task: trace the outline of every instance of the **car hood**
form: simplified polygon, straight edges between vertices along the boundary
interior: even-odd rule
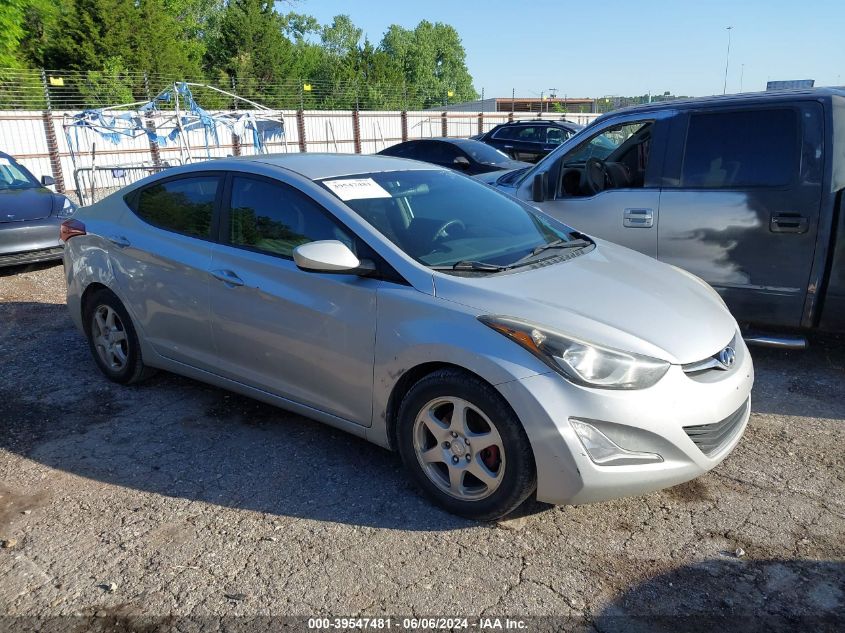
[[[54,194],[47,188],[37,188],[15,189],[0,189],[0,223],[33,220],[49,217],[53,210],[53,200]]]
[[[516,317],[553,329],[565,335],[621,350],[643,354],[680,365],[705,359],[723,349],[737,333],[737,324],[714,290],[695,276],[623,247],[597,240],[596,248],[562,263],[496,275],[465,277],[435,273],[435,294],[440,298],[468,306],[482,314]]]

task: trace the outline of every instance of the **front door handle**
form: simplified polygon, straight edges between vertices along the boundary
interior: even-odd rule
[[[653,210],[649,208],[625,208],[623,215],[623,226],[629,228],[652,228],[654,221]]]
[[[130,245],[130,241],[124,236],[120,235],[114,235],[107,238],[111,243],[121,248],[124,248]]]
[[[779,213],[777,214],[772,214],[770,218],[770,231],[777,233],[795,233],[802,234],[807,232],[809,223],[808,218],[797,213]]]
[[[243,286],[244,282],[236,273],[230,270],[219,269],[211,271],[211,275],[220,281],[221,281],[229,287]]]

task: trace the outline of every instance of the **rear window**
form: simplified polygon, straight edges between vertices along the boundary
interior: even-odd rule
[[[141,190],[130,204],[134,212],[143,220],[157,227],[192,237],[207,239],[211,237],[212,216],[217,190],[222,179],[218,176],[205,175],[174,179],[161,183],[156,183]]]
[[[719,113],[694,114],[690,117],[681,182],[681,187],[706,188],[773,187],[789,184],[798,172],[800,157],[797,113],[791,108]]]

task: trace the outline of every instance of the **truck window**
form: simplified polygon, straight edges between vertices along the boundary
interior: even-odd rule
[[[788,185],[799,171],[798,119],[794,109],[776,109],[694,114],[690,115],[681,179],[681,187],[699,188],[774,187]]]
[[[645,176],[649,159],[654,121],[637,121],[617,124],[605,128],[570,151],[562,159],[561,179],[558,188],[560,197],[591,196],[608,189],[637,189],[645,187]]]

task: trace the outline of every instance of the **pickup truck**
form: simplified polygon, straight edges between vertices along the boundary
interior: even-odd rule
[[[485,178],[498,189],[532,203],[546,213],[584,232],[626,246],[695,274],[714,286],[745,330],[748,342],[788,347],[804,347],[806,330],[845,332],[845,89],[828,88],[719,96],[636,106],[605,114],[532,167]]]

